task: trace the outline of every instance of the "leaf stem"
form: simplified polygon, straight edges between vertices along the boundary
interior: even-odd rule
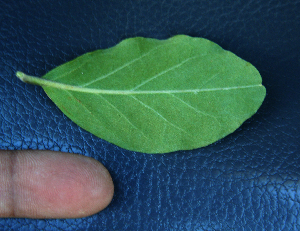
[[[26,83],[37,85],[44,87],[51,87],[59,89],[74,91],[87,93],[98,94],[121,95],[126,95],[149,94],[169,94],[188,93],[192,93],[196,94],[202,92],[233,90],[249,88],[258,87],[264,87],[260,84],[251,85],[245,86],[238,86],[230,87],[199,89],[192,89],[170,90],[142,90],[138,91],[134,90],[113,90],[101,89],[89,88],[81,86],[75,86],[67,84],[56,82],[51,80],[43,79],[38,77],[30,76],[19,71],[15,73],[19,79]]]
[[[40,78],[32,76],[27,75],[22,72],[18,71],[17,70],[16,75],[21,81],[22,81],[26,83],[42,86],[46,85],[49,86],[49,83],[53,81],[51,81]],[[53,83],[55,83],[54,81]]]

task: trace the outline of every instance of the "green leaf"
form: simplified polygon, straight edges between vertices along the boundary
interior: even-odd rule
[[[114,47],[85,54],[52,70],[41,78],[33,77],[17,71],[17,76],[25,82],[42,86],[47,94],[61,110],[73,121],[81,127],[99,137],[128,150],[149,153],[165,153],[180,150],[188,150],[206,146],[220,139],[236,130],[240,125],[257,111],[265,97],[266,91],[261,83],[262,79],[255,67],[228,51],[224,50],[216,44],[203,38],[195,38],[183,35],[178,35],[166,40],[160,40],[138,37],[124,40]]]

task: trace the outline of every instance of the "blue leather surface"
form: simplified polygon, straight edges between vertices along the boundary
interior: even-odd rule
[[[109,0],[94,1],[82,0],[22,1],[0,0],[0,149],[39,149],[58,150],[90,156],[102,162],[109,169],[115,184],[115,195],[111,204],[103,211],[90,217],[79,219],[36,220],[32,219],[0,219],[0,230],[271,230],[300,230],[300,109],[299,104],[300,74],[300,1],[272,0],[257,1],[251,0],[230,1],[216,0],[205,1],[189,0],[123,0]],[[73,123],[53,104],[40,87],[23,84],[13,74],[18,70],[34,75],[40,76],[59,65],[89,51],[112,46],[125,38],[136,36],[167,38],[177,34],[186,34],[210,39],[253,64],[260,72],[268,94],[258,113],[244,123],[236,132],[205,148],[162,155],[150,155],[126,151],[86,132]]]

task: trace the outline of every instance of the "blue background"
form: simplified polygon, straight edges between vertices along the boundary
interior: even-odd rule
[[[115,195],[110,205],[103,212],[81,219],[62,219],[46,220],[24,219],[0,219],[0,230],[300,230],[300,121],[299,93],[300,87],[300,0],[294,0],[241,0],[237,1],[217,0],[106,0],[22,1],[0,0],[0,149],[45,149],[75,153],[92,157],[103,163],[111,173],[115,186]],[[66,117],[45,94],[41,87],[25,84],[14,77],[17,70],[36,76],[41,76],[55,67],[89,51],[110,47],[129,37],[140,36],[165,39],[178,34],[185,34],[209,39],[253,64],[261,73],[267,92],[266,98],[260,110],[232,134],[207,147],[190,151],[182,151],[161,155],[151,155],[127,151],[92,135],[80,128]]]

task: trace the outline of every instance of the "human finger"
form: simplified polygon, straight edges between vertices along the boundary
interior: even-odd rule
[[[0,217],[44,218],[76,218],[88,216],[96,213],[104,209],[111,202],[114,191],[114,186],[110,175],[106,168],[99,162],[94,159],[80,155],[50,151],[33,151],[29,150],[19,151],[6,151],[0,150]]]

